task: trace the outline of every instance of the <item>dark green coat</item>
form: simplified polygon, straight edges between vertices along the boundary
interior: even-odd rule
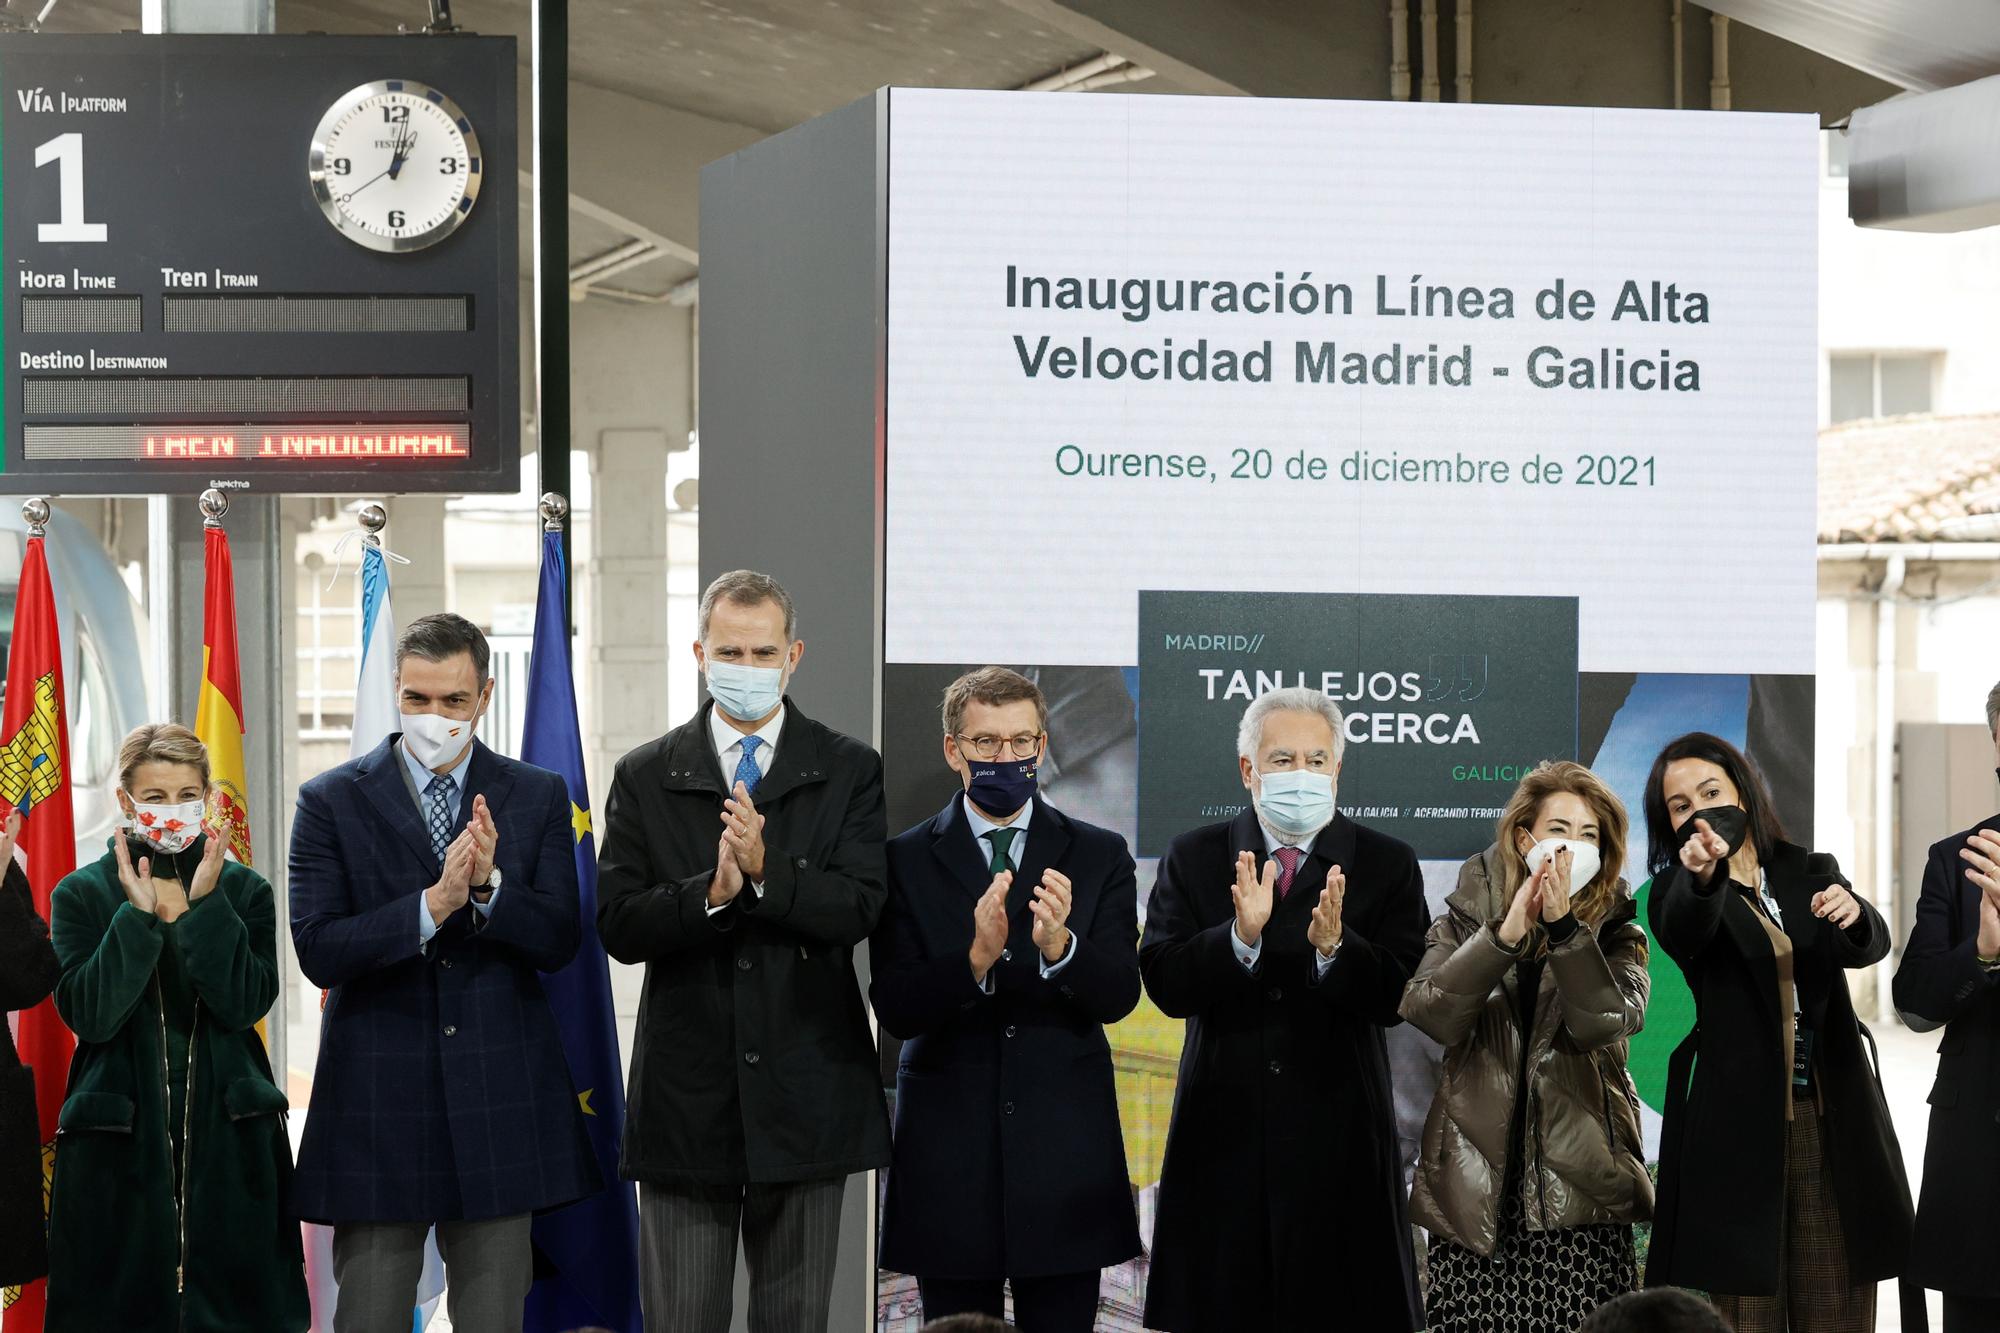
[[[267,881],[246,867],[226,862],[216,889],[170,925],[128,903],[109,853],[63,879],[52,895],[52,937],[62,968],[55,1004],[78,1041],[60,1121],[51,1204],[47,1333],[296,1333],[310,1324],[298,1225],[288,1217],[291,1159],[284,1121],[287,1105],[254,1027],[278,995],[273,892]],[[188,1182],[184,1211],[175,1202],[182,1161]],[[191,879],[199,843],[179,858]]]

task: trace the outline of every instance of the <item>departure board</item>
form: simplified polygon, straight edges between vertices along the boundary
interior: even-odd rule
[[[196,492],[208,488],[320,494],[513,491],[518,485],[520,446],[516,55],[512,37],[77,35],[0,34],[0,238],[6,269],[0,315],[0,492],[119,495]]]

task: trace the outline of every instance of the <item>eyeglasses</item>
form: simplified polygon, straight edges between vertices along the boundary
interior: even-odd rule
[[[1046,733],[1037,732],[1021,734],[1004,738],[987,735],[969,736],[955,734],[953,738],[976,758],[983,760],[1000,759],[1004,746],[1010,753],[1009,757],[1020,759],[1034,756]]]

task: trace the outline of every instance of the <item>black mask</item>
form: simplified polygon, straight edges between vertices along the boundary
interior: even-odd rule
[[[1706,808],[1693,812],[1678,829],[1678,845],[1683,845],[1695,834],[1697,820],[1706,823],[1711,831],[1724,839],[1728,847],[1727,856],[1732,856],[1743,846],[1748,834],[1748,814],[1743,808],[1733,805]]]

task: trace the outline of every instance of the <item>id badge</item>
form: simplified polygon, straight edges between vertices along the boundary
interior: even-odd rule
[[[1810,1085],[1810,1069],[1814,1030],[1800,1023],[1795,1033],[1792,1082],[1795,1087],[1804,1088]]]

